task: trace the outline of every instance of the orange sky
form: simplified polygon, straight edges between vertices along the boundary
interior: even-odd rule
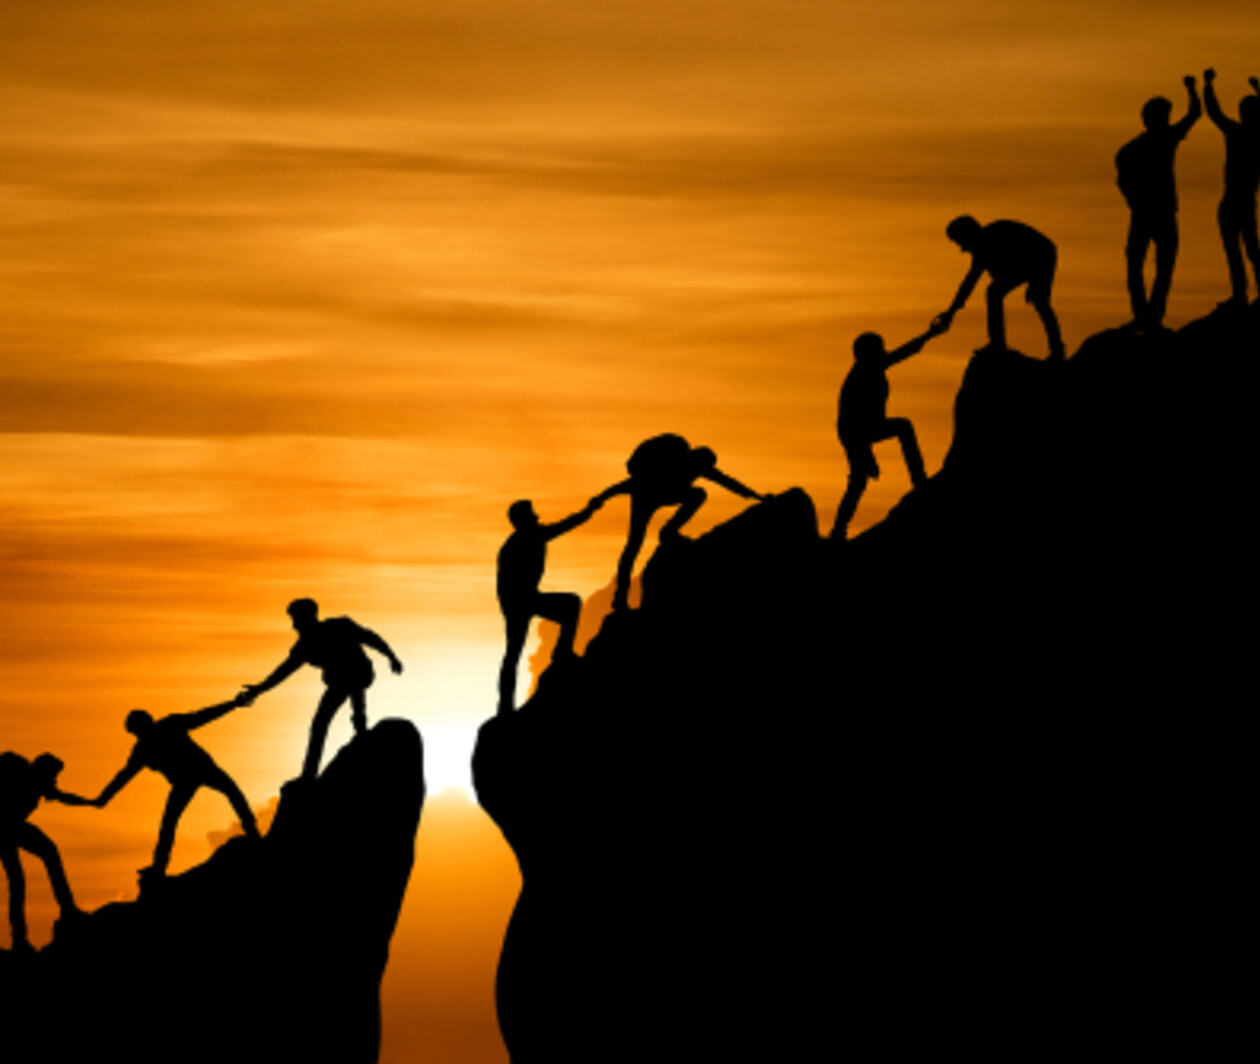
[[[1128,315],[1121,251],[1127,217],[1114,183],[1113,152],[1137,130],[1141,102],[1159,92],[1185,107],[1181,76],[1215,63],[1230,111],[1260,64],[1254,1],[1124,4],[1101,1],[843,4],[806,0],[609,4],[484,0],[153,4],[145,0],[7,3],[0,55],[0,650],[0,748],[61,754],[67,787],[94,792],[123,761],[125,710],[182,711],[225,698],[278,662],[292,639],[282,607],[304,593],[381,631],[409,667],[373,688],[370,714],[408,714],[426,733],[436,782],[458,782],[476,723],[492,710],[500,634],[491,569],[510,500],[532,496],[545,520],[562,516],[619,476],[635,441],[669,429],[716,448],[722,467],[761,490],[806,486],[829,522],[846,475],[833,427],[835,398],[855,334],[873,328],[900,343],[946,306],[967,263],[941,232],[953,214],[1023,218],[1060,245],[1056,300],[1069,346]],[[387,1060],[502,1061],[489,1004],[494,952],[517,884],[510,854],[486,819],[451,795],[424,812],[417,879],[406,906],[387,993]],[[153,841],[163,788],[139,779],[106,811],[42,810],[85,904],[127,895]],[[203,732],[205,743],[260,807],[297,768],[319,681],[312,673]],[[1205,118],[1181,150],[1182,252],[1169,318],[1176,326],[1227,294],[1214,222],[1222,139]],[[953,390],[984,326],[978,296],[948,334],[893,374],[892,411],[913,417],[932,472],[948,447]],[[552,547],[548,586],[588,593],[608,582],[625,529],[624,500]],[[227,808],[208,796],[189,809],[176,850],[177,868],[201,859]],[[909,485],[893,449],[867,494],[854,529],[878,519]],[[1039,354],[1045,342],[1028,307],[1011,300],[1011,341]],[[31,876],[36,935],[47,935],[48,894],[41,872]],[[739,508],[717,489],[695,525],[701,529]]]

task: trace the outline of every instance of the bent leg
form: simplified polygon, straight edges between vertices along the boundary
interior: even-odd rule
[[[1138,322],[1145,321],[1148,311],[1148,305],[1145,288],[1143,270],[1151,235],[1141,216],[1135,212],[1131,214],[1130,225],[1125,250],[1127,269],[1127,284],[1133,317]]]
[[[172,786],[164,811],[152,863],[153,872],[158,876],[164,875],[169,864],[177,825],[179,820],[198,788],[198,784]]]
[[[573,656],[576,634],[583,600],[578,595],[570,593],[549,593],[538,596],[537,615],[560,625],[560,632],[552,659]]]
[[[255,816],[240,788],[227,773],[222,772],[204,781],[204,785],[224,795],[239,819],[245,832],[251,838],[261,838],[260,833]]]
[[[617,571],[617,580],[613,606],[614,610],[624,609],[628,607],[629,586],[637,556],[643,544],[651,518],[657,507],[655,503],[646,501],[632,494],[630,506],[630,520],[627,542],[619,559]]]
[[[682,503],[661,529],[660,538],[666,540],[679,537],[682,526],[694,515],[707,499],[707,493],[699,486],[691,485],[684,494]]]
[[[924,464],[912,423],[906,418],[887,419],[884,424],[884,434],[879,438],[884,439],[895,437],[899,441],[913,486],[918,487],[926,483],[927,478]]]
[[[45,865],[54,896],[63,915],[71,914],[78,911],[64,868],[59,852],[55,844],[44,832],[34,825],[28,823],[23,825],[18,838],[18,845],[40,859]]]
[[[28,931],[25,914],[26,886],[24,872],[16,846],[7,844],[0,847],[0,862],[3,866],[8,880],[9,890],[9,917],[12,935],[12,943],[14,948],[28,944]]]
[[[351,694],[347,689],[328,687],[319,702],[312,724],[302,771],[302,779],[314,779],[318,774],[327,732],[335,712]]]
[[[531,614],[526,611],[515,611],[505,616],[507,644],[499,675],[499,696],[498,713],[511,712],[515,705],[515,691],[518,663],[526,639]]]

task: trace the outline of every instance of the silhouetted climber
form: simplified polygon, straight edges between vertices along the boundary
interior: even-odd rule
[[[680,507],[661,529],[660,542],[681,539],[681,528],[706,500],[707,494],[693,482],[702,477],[721,485],[741,497],[757,500],[767,498],[717,469],[715,452],[705,447],[692,448],[684,438],[675,434],[662,434],[640,443],[627,462],[629,478],[604,490],[591,501],[596,506],[619,494],[630,495],[630,518],[628,539],[619,561],[613,610],[627,609],[630,579],[653,514],[659,507],[674,505]]]
[[[545,569],[547,542],[585,523],[602,503],[592,500],[581,510],[560,521],[547,525],[540,523],[530,500],[520,500],[509,506],[508,517],[514,529],[499,551],[497,562],[497,594],[506,625],[506,647],[499,678],[499,714],[513,711],[517,668],[531,620],[535,615],[558,623],[561,629],[553,654],[553,661],[571,657],[582,604],[581,597],[572,593],[541,593],[538,588]]]
[[[0,753],[0,857],[9,883],[9,917],[12,934],[12,950],[19,953],[32,953],[25,914],[25,877],[18,850],[26,850],[44,863],[52,890],[60,910],[59,926],[63,926],[84,915],[75,902],[57,847],[43,831],[27,821],[42,799],[82,806],[92,805],[90,799],[58,790],[57,778],[64,764],[51,753],[41,754],[32,762],[13,752]]]
[[[1177,148],[1201,115],[1202,109],[1193,75],[1183,79],[1189,95],[1188,112],[1178,123],[1171,124],[1172,103],[1164,97],[1154,97],[1142,107],[1142,119],[1146,130],[1124,145],[1116,155],[1117,183],[1132,213],[1126,245],[1127,283],[1135,328],[1158,328],[1164,317],[1179,245],[1174,161]],[[1148,249],[1153,242],[1155,246],[1155,277],[1148,300],[1143,273]]]
[[[878,479],[880,473],[872,444],[893,438],[899,440],[913,487],[926,483],[927,476],[912,424],[907,418],[888,418],[886,413],[889,385],[886,374],[888,368],[918,353],[930,339],[942,333],[944,328],[935,324],[926,332],[891,352],[887,352],[882,336],[873,332],[862,333],[853,343],[854,363],[842,385],[838,406],[837,431],[849,464],[848,485],[838,509],[830,538],[843,541],[869,479]]]
[[[370,647],[388,659],[393,672],[400,675],[404,666],[383,638],[345,616],[319,620],[317,602],[302,597],[290,603],[286,610],[299,637],[286,659],[262,682],[244,687],[243,704],[250,704],[260,695],[281,683],[306,663],[321,668],[326,689],[316,709],[302,771],[302,779],[314,779],[318,774],[327,730],[336,711],[348,698],[351,702],[352,724],[357,734],[366,731],[366,691],[375,678],[371,662],[362,647]]]
[[[1222,112],[1214,88],[1215,70],[1209,69],[1204,72],[1204,100],[1208,115],[1223,133],[1226,144],[1224,193],[1218,209],[1218,222],[1230,272],[1231,298],[1222,305],[1247,304],[1247,280],[1243,250],[1251,263],[1258,293],[1260,293],[1260,237],[1257,232],[1257,190],[1260,185],[1260,80],[1254,77],[1248,79],[1254,94],[1242,99],[1239,106],[1239,121],[1232,120]]]
[[[170,859],[178,821],[199,788],[204,786],[219,792],[227,798],[248,836],[255,839],[260,837],[255,817],[239,787],[190,736],[189,732],[214,721],[247,702],[241,695],[234,700],[218,704],[190,713],[172,714],[156,720],[146,710],[134,709],[125,718],[125,729],[137,738],[125,765],[105,787],[93,803],[103,809],[113,797],[144,768],[159,772],[172,785],[163,814],[151,867],[141,870],[142,884],[164,878]]]
[[[1058,322],[1050,302],[1051,290],[1057,262],[1057,247],[1048,237],[1026,224],[1009,220],[998,220],[982,226],[974,217],[963,215],[952,220],[946,230],[947,236],[963,250],[973,255],[973,261],[949,308],[933,321],[933,326],[948,329],[956,312],[964,307],[981,276],[987,271],[992,279],[987,291],[989,344],[982,351],[1006,348],[1003,300],[1011,291],[1026,283],[1026,299],[1036,310],[1046,330],[1051,360],[1062,360],[1065,354]]]

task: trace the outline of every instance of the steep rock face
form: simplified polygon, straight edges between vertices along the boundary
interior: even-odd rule
[[[1198,933],[1229,935],[1228,914],[1208,902],[1227,886],[1243,802],[1228,766],[1239,725],[1224,699],[1240,679],[1244,637],[1221,605],[1254,585],[1239,501],[1256,445],[1245,430],[1260,331],[1255,312],[1213,316],[1170,336],[1100,333],[1062,367],[1009,352],[976,357],[957,396],[956,439],[942,470],[876,527],[844,546],[819,541],[811,500],[796,490],[754,507],[699,539],[661,547],[645,569],[643,609],[609,617],[582,659],[551,669],[522,710],[483,725],[473,766],[479,798],[518,855],[525,883],[505,941],[499,976],[499,1017],[514,1062],[722,1059],[915,1058],[948,1049],[991,1061],[1083,1051],[1204,1046],[1203,991],[1184,976],[1220,966]]]
[[[26,1049],[13,1060],[72,1061],[110,1059],[146,1062],[311,1061],[369,1064],[379,1056],[380,1022],[379,991],[391,938],[412,866],[415,836],[424,795],[420,733],[406,720],[384,720],[341,750],[311,787],[286,790],[269,833],[260,843],[233,838],[203,864],[171,879],[159,893],[134,902],[109,904],[30,960],[0,957],[0,995],[18,1021],[5,1024]]]

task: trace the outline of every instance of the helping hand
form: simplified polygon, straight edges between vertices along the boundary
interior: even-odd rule
[[[395,657],[390,660],[390,665],[392,672],[396,675],[402,674],[403,670],[403,663],[397,658]]]

